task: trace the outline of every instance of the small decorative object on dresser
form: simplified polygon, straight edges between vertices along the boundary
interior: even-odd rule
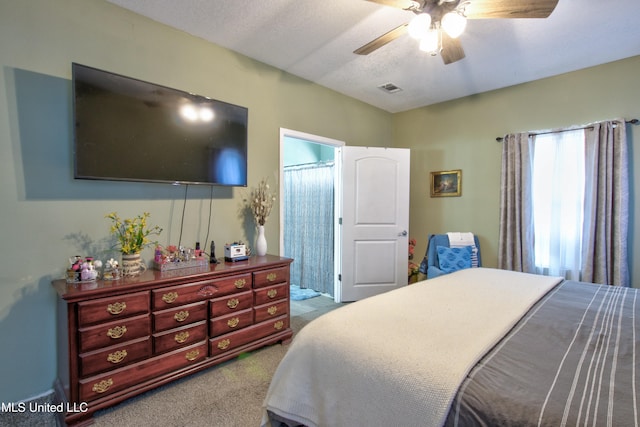
[[[154,235],[159,235],[162,230],[159,226],[148,227],[147,220],[151,215],[146,212],[131,219],[121,219],[115,211],[105,216],[113,222],[110,228],[111,233],[116,237],[119,250],[122,255],[122,276],[136,276],[142,271],[146,270],[146,266],[140,256],[140,252],[147,246],[158,243],[150,241],[149,236]]]
[[[73,257],[69,258],[69,265],[66,271],[66,281],[69,283],[89,282],[94,281],[99,278],[99,273],[103,263],[99,260],[96,260],[92,257],[82,257],[77,255]]]
[[[266,178],[263,178],[260,182],[257,188],[252,188],[249,197],[245,201],[250,209],[258,228],[258,233],[256,241],[256,255],[263,256],[267,254],[267,241],[264,232],[265,232],[264,227],[276,199],[276,193],[271,191]]]
[[[119,266],[118,261],[111,258],[105,263],[103,273],[103,280],[107,281],[110,280],[116,280],[120,279],[120,270]]]
[[[142,260],[140,253],[128,254],[122,253],[122,274],[125,276],[135,276],[139,275],[142,271],[146,270],[146,266]]]
[[[259,224],[258,229],[258,235],[256,241],[256,254],[259,256],[264,256],[267,252],[268,245],[267,242],[264,232],[264,226]]]
[[[67,283],[64,279],[52,282],[58,294],[58,378],[54,386],[58,402],[66,408],[80,408],[84,410],[61,414],[68,425],[85,425],[90,423],[94,412],[174,380],[232,359],[245,352],[279,342],[290,342],[293,333],[290,327],[289,302],[289,276],[292,259],[267,255],[262,257],[252,257],[241,263],[206,264],[206,268],[162,271],[150,269],[133,278],[124,277],[117,282],[97,280],[93,285]]]
[[[199,243],[196,243],[196,249],[175,246],[177,245],[169,245],[165,247],[158,245],[155,248],[153,265],[155,269],[162,271],[173,270],[185,268],[202,267],[209,265],[209,261],[199,248]]]

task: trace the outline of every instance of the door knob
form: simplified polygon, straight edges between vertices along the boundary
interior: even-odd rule
[[[405,230],[401,231],[403,232],[398,233],[398,236],[407,236],[408,232]]]

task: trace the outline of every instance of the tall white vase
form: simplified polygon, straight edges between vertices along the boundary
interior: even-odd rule
[[[266,238],[264,232],[264,226],[259,224],[258,229],[258,234],[256,242],[256,255],[258,256],[262,256],[266,255],[267,251],[267,243]]]

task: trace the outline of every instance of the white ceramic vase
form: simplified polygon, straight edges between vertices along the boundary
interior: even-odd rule
[[[262,256],[266,255],[267,251],[267,243],[266,238],[264,232],[264,226],[259,224],[258,229],[258,235],[256,241],[256,255],[258,256]]]

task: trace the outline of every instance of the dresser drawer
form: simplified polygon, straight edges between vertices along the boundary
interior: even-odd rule
[[[209,353],[210,357],[215,357],[229,352],[234,349],[258,339],[263,338],[285,329],[289,326],[289,320],[288,316],[281,316],[269,321],[254,325],[238,331],[209,339]]]
[[[145,359],[151,356],[151,341],[150,337],[145,337],[140,339],[126,342],[121,345],[114,346],[101,350],[88,353],[80,354],[80,375],[84,377],[116,368],[127,365],[140,360]]]
[[[237,330],[253,324],[253,313],[252,309],[247,309],[242,311],[224,316],[218,317],[210,320],[209,334],[213,337]]]
[[[289,286],[288,282],[283,284],[277,285],[256,289],[254,292],[254,303],[256,306],[268,303],[272,301],[283,299],[288,297],[289,293]]]
[[[253,292],[250,290],[245,292],[234,294],[219,298],[213,299],[210,302],[210,316],[215,317],[237,312],[251,307],[253,303]]]
[[[194,302],[213,297],[221,296],[247,289],[251,289],[252,279],[251,274],[244,274],[225,278],[201,281],[188,284],[169,287],[153,290],[153,305],[154,309],[163,309],[180,305]]]
[[[191,325],[187,325],[180,328],[176,328],[166,332],[158,333],[153,335],[154,349],[154,354],[159,354],[206,339],[207,335],[207,321],[202,321]]]
[[[207,357],[207,341],[203,342],[152,358],[103,374],[84,379],[79,381],[79,401],[87,402],[131,387],[164,374],[197,364]]]
[[[79,350],[81,353],[97,349],[114,345],[134,339],[151,335],[151,319],[149,314],[144,315],[126,318],[89,327],[80,328],[78,331],[79,335]]]
[[[207,301],[202,301],[197,303],[185,305],[171,309],[164,310],[153,313],[154,323],[154,332],[158,332],[204,320],[207,318]]]
[[[161,288],[152,291],[153,310],[160,310],[204,300],[217,294],[217,288],[211,285],[211,281],[201,281],[180,285]]]
[[[141,314],[149,313],[150,309],[150,300],[148,291],[144,291],[125,295],[110,297],[80,302],[78,304],[78,322],[80,326],[84,326],[100,322],[109,321]]]
[[[289,280],[290,269],[289,266],[285,266],[276,268],[265,270],[253,273],[254,288],[256,288],[273,285],[274,284],[284,282],[288,282]]]
[[[254,308],[254,322],[257,323],[289,313],[289,300],[285,299],[286,300],[281,300],[275,301],[271,303],[261,305]]]
[[[252,289],[252,277],[251,273],[246,273],[248,274],[237,275],[219,279],[214,280],[210,281],[218,288],[218,292],[216,296],[222,296],[244,291]]]

